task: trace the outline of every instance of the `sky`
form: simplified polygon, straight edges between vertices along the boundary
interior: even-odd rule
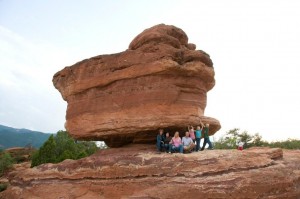
[[[99,0],[88,0],[84,1],[70,0],[59,1],[55,0],[29,0],[25,1],[17,0],[0,0],[0,124],[17,128],[24,128],[51,133],[64,129],[65,115],[67,104],[52,84],[52,77],[56,72],[81,60],[98,55],[116,53],[126,50],[134,37],[145,29],[160,23],[174,25],[184,30],[189,38],[189,42],[197,45],[197,49],[205,51],[210,54],[214,64],[216,85],[208,94],[208,100],[205,115],[216,118],[221,122],[222,128],[216,135],[217,139],[230,129],[238,128],[251,134],[258,133],[267,141],[283,140],[290,138],[300,139],[299,111],[300,107],[300,62],[299,58],[300,48],[300,1],[296,0],[285,1],[281,0],[255,0],[249,1],[227,0],[206,1],[202,0],[122,0],[109,1]]]

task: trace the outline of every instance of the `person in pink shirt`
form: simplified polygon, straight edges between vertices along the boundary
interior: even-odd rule
[[[195,136],[195,131],[193,126],[188,126],[189,133],[189,137],[192,139],[194,144],[195,144],[196,139]]]
[[[195,143],[195,131],[193,126],[188,126],[189,133],[189,137],[191,137],[191,138]]]
[[[175,132],[174,136],[171,140],[170,143],[171,147],[169,147],[169,153],[173,152],[178,151],[181,153],[183,153],[183,147],[181,139],[179,136],[179,132],[177,132],[179,131]]]

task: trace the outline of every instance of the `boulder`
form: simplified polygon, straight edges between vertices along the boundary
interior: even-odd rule
[[[0,193],[0,198],[18,199],[23,198],[74,198],[78,199],[83,198],[182,198],[284,198],[300,198],[300,174],[299,170],[300,160],[300,151],[265,148],[246,149],[242,151],[234,150],[207,150],[200,152],[188,154],[156,154],[154,146],[144,145],[129,145],[121,148],[112,148],[100,151],[92,156],[78,160],[66,160],[57,164],[46,164],[31,168],[26,168],[9,173],[8,178],[10,184],[6,191]]]
[[[4,151],[7,153],[9,153],[12,158],[18,163],[22,162],[26,162],[30,161],[32,154],[37,150],[31,147],[12,147],[14,148],[9,148]]]
[[[213,64],[208,54],[201,50],[195,50],[197,45],[188,43],[188,38],[184,31],[174,26],[160,24],[145,30],[133,39],[126,51],[120,53],[108,55],[101,55],[87,59],[65,68],[54,75],[53,84],[59,91],[68,104],[65,127],[74,138],[81,140],[101,140],[111,147],[117,147],[132,143],[154,143],[158,129],[163,128],[172,134],[178,130],[182,136],[188,125],[199,125],[200,121],[210,124],[210,136],[221,128],[219,121],[213,118],[203,116],[207,101],[207,92],[213,88],[215,84]]]

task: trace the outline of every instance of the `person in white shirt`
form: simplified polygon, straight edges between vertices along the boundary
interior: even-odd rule
[[[245,142],[239,141],[236,143],[238,147],[238,150],[243,150],[244,143]]]

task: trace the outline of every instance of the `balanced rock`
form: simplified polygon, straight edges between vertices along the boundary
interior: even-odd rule
[[[154,143],[158,128],[163,128],[172,134],[177,130],[183,133],[187,125],[199,125],[200,121],[210,124],[210,136],[221,128],[219,120],[203,116],[207,101],[207,92],[213,88],[215,84],[213,64],[208,54],[200,50],[195,50],[197,45],[188,43],[188,38],[184,31],[174,26],[161,24],[145,30],[130,43],[128,50],[116,54],[96,56],[79,62],[56,73],[53,78],[53,84],[60,92],[64,100],[68,102],[65,127],[74,138],[84,140],[104,140],[109,147],[116,147],[131,143]]]
[[[78,199],[111,198],[170,198],[174,199],[191,198],[216,198],[220,199],[259,198],[273,199],[277,198],[296,199],[300,197],[300,173],[299,169],[300,159],[300,151],[264,148],[258,148],[240,151],[236,150],[207,150],[198,153],[184,154],[157,154],[154,146],[144,145],[129,145],[118,149],[112,148],[100,151],[92,156],[78,160],[66,160],[57,164],[45,164],[32,168],[17,169],[8,174],[9,185],[6,191],[0,193],[0,198],[18,199],[23,198],[49,199],[56,198],[74,198]]]

